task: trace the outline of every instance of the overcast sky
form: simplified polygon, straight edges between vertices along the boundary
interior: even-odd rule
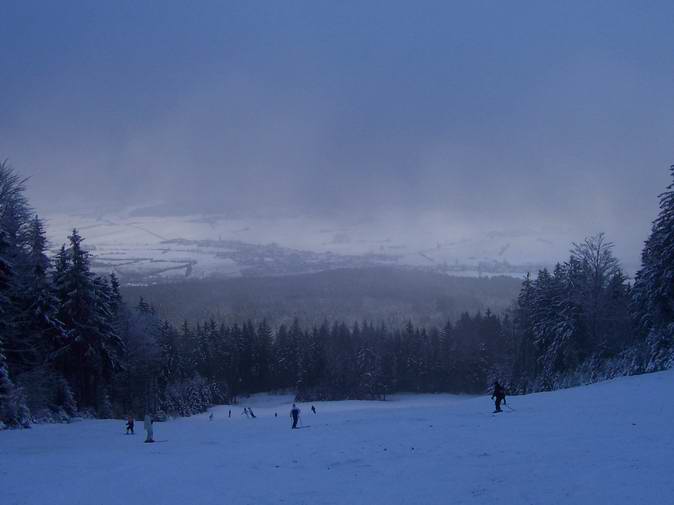
[[[674,3],[670,1],[460,2],[329,1],[191,2],[100,2],[5,0],[0,3],[0,157],[31,178],[31,196],[36,207],[46,213],[68,208],[106,210],[163,204],[181,211],[259,210],[365,216],[387,208],[410,213],[442,210],[457,219],[480,219],[511,227],[549,222],[585,230],[605,229],[637,251],[657,210],[657,196],[668,183],[668,165],[674,162]]]

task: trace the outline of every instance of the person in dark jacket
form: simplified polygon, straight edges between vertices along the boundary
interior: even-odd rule
[[[314,415],[317,413],[316,410],[315,406],[313,405],[312,404],[311,409]]]
[[[501,402],[506,403],[506,392],[504,388],[496,381],[494,385],[493,393],[491,399],[495,401],[495,412],[502,412],[501,406]]]
[[[291,417],[293,421],[292,428],[293,429],[297,429],[297,425],[299,421],[300,415],[300,410],[294,403],[293,405],[290,414]]]
[[[133,416],[129,415],[127,419],[126,428],[126,434],[134,434],[134,420]]]

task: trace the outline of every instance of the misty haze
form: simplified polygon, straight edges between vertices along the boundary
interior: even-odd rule
[[[0,502],[12,505],[99,503],[221,504],[403,504],[480,503],[658,504],[674,493],[671,432],[674,349],[674,6],[668,2],[389,2],[108,2],[7,0],[0,7]]]

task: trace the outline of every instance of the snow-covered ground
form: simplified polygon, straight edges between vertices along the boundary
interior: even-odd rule
[[[68,425],[43,425],[29,430],[0,432],[0,501],[3,505],[180,504],[312,504],[487,504],[662,505],[674,502],[674,401],[674,372],[670,371],[556,392],[511,398],[512,411],[493,416],[490,399],[442,395],[400,396],[386,402],[316,402],[317,416],[302,404],[304,429],[289,430],[289,397],[258,396],[232,409],[232,419],[227,418],[228,407],[215,407],[212,423],[206,415],[156,424],[156,444],[143,444],[142,423],[138,423],[136,436],[124,436],[121,421],[85,421]],[[247,419],[239,414],[243,405],[253,406],[257,419]]]

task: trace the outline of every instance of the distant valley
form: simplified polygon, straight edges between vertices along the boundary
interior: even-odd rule
[[[424,224],[361,222],[335,225],[322,220],[303,217],[255,218],[218,215],[200,216],[137,216],[131,215],[116,216],[57,215],[49,218],[50,238],[53,250],[57,249],[74,226],[85,236],[85,244],[91,253],[94,270],[101,272],[114,271],[125,285],[143,285],[187,280],[292,275],[348,268],[393,267],[472,277],[508,275],[520,278],[527,272],[534,272],[565,256],[568,243],[558,236],[552,237],[538,231],[492,231],[444,229],[434,223],[424,228]]]

